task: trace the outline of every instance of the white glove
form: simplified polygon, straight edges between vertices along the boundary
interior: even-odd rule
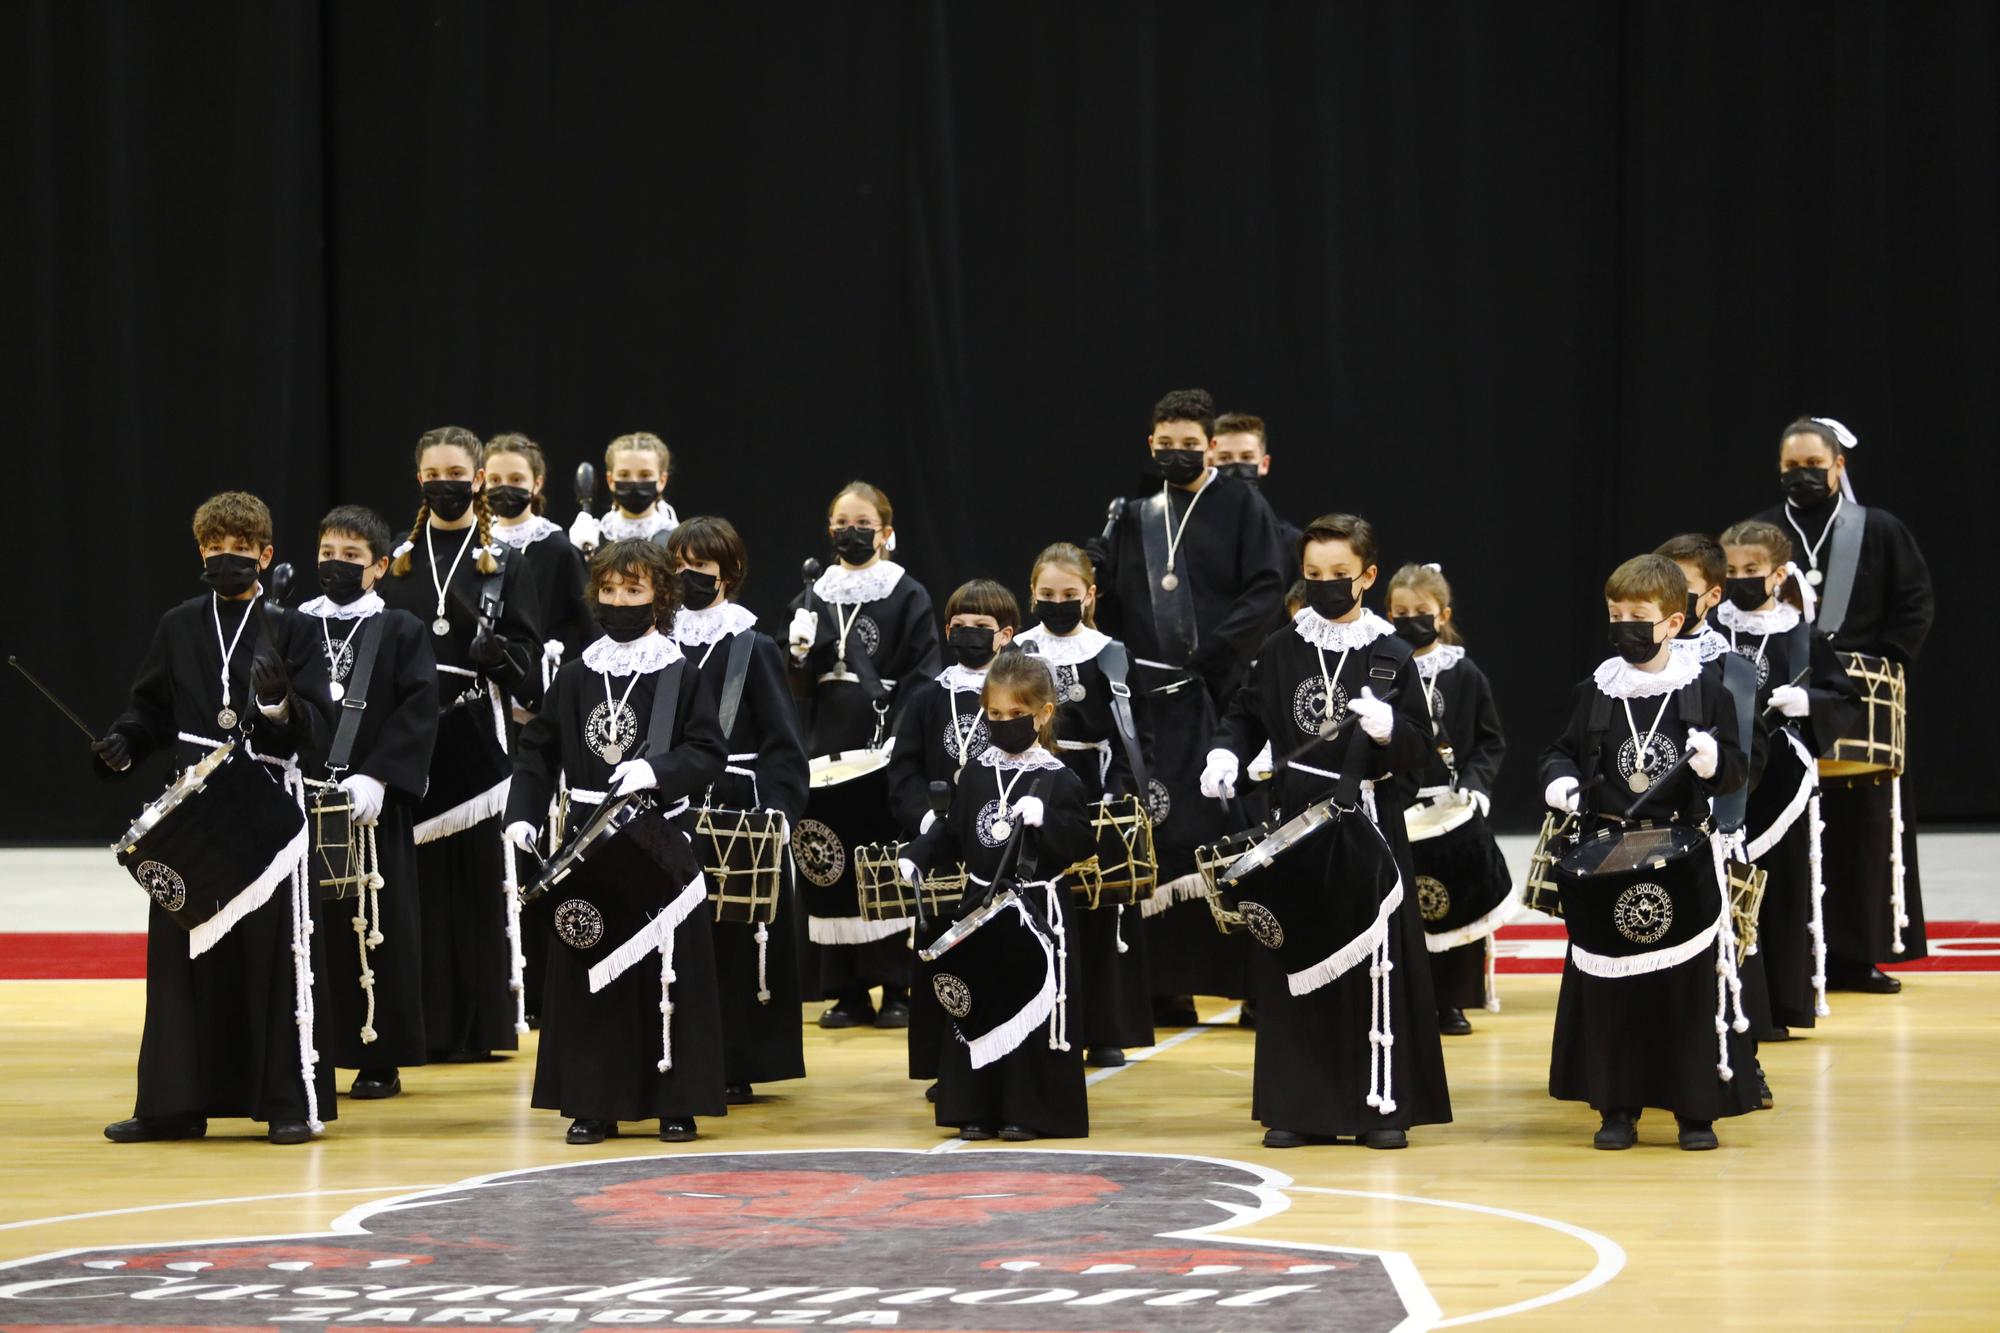
[[[1804,688],[1789,683],[1772,689],[1768,705],[1784,716],[1792,718],[1806,717],[1810,711],[1809,696]]]
[[[1545,802],[1551,808],[1562,813],[1575,813],[1578,808],[1579,781],[1571,777],[1560,777],[1549,783],[1545,791]]]
[[[568,535],[573,544],[581,550],[590,551],[602,542],[602,532],[600,522],[589,512],[580,512],[570,527]]]
[[[1490,817],[1490,797],[1486,792],[1475,790],[1467,790],[1464,794],[1469,803],[1475,806],[1482,817]]]
[[[612,775],[610,795],[616,797],[656,787],[658,779],[650,763],[643,759],[629,759],[618,765]]]
[[[1393,710],[1390,704],[1379,699],[1373,694],[1372,687],[1365,686],[1359,697],[1349,701],[1348,708],[1357,718],[1363,731],[1378,745],[1386,745],[1390,740],[1393,730]]]
[[[1713,778],[1718,770],[1719,752],[1715,738],[1711,733],[1691,729],[1687,736],[1688,767],[1703,779]]]
[[[788,638],[792,656],[801,662],[810,651],[817,635],[817,613],[804,606],[795,611],[789,627]]]
[[[928,833],[937,821],[937,814],[934,810],[926,809],[920,821],[919,828],[920,836]]]
[[[1024,796],[1013,803],[1013,813],[1026,827],[1042,827],[1045,815],[1044,804],[1040,797]]]
[[[1271,745],[1268,741],[1249,763],[1247,773],[1252,782],[1261,782],[1269,780],[1274,775],[1274,759]]]
[[[911,860],[907,858],[900,858],[897,863],[899,874],[903,880],[913,886],[918,886],[921,882],[922,876],[919,867]]]
[[[503,832],[504,841],[522,851],[531,853],[535,852],[537,836],[534,826],[525,821],[517,821],[507,825]]]
[[[1209,752],[1204,769],[1199,779],[1199,791],[1203,797],[1225,801],[1234,798],[1240,765],[1236,756],[1226,749],[1219,748]]]
[[[377,779],[361,774],[351,774],[340,781],[339,787],[349,794],[353,806],[352,817],[353,822],[364,827],[376,825],[383,808],[386,794],[385,785]]]

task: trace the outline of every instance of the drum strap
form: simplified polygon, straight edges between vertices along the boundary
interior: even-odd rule
[[[1199,642],[1191,590],[1185,577],[1177,575],[1178,583],[1170,590],[1161,584],[1173,566],[1170,559],[1168,526],[1172,509],[1165,489],[1139,503],[1137,517],[1156,642],[1164,656],[1178,657],[1183,665],[1192,659]]]
[[[650,757],[657,760],[671,749],[677,719],[680,685],[688,660],[681,658],[669,663],[659,671],[650,713],[648,732],[648,748]]]
[[[1858,504],[1848,503],[1832,519],[1833,530],[1829,538],[1828,565],[1819,603],[1818,626],[1823,635],[1834,636],[1841,631],[1849,607],[1860,556],[1867,510]]]
[[[1756,670],[1751,660],[1738,653],[1728,653],[1719,658],[1725,687],[1733,705],[1738,745],[1744,755],[1749,756],[1752,746],[1752,729],[1755,724]],[[1727,834],[1742,828],[1747,812],[1748,782],[1735,792],[1714,798],[1712,805],[1720,831]]]
[[[1149,788],[1149,775],[1138,737],[1131,702],[1131,690],[1128,683],[1129,661],[1123,644],[1114,638],[1099,651],[1097,662],[1106,677],[1112,697],[1111,706],[1115,726],[1133,775],[1135,793],[1143,799]]]
[[[752,648],[752,633],[740,630],[732,639],[727,659],[719,707],[719,720],[725,742],[731,737],[739,714]]]
[[[329,774],[336,776],[348,770],[364,712],[368,708],[367,694],[382,636],[384,615],[369,616],[361,629],[348,686],[339,704],[340,716],[327,757],[325,766]]]

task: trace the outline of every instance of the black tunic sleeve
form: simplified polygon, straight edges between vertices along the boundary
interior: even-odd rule
[[[1246,767],[1266,743],[1272,741],[1272,723],[1264,714],[1264,697],[1280,688],[1276,681],[1283,655],[1275,650],[1281,636],[1292,631],[1280,630],[1267,637],[1259,654],[1255,669],[1239,684],[1230,700],[1213,738],[1212,747],[1229,750],[1239,760],[1239,771]],[[1274,753],[1274,759],[1284,758]]]
[[[1283,579],[1284,559],[1274,515],[1266,502],[1245,483],[1219,479],[1208,484],[1228,486],[1227,495],[1240,488],[1236,510],[1234,564],[1235,598],[1218,622],[1206,631],[1190,666],[1210,681],[1231,676],[1242,663],[1249,661],[1282,611],[1285,589]]]
[[[176,736],[172,673],[168,645],[175,628],[175,614],[170,610],[158,623],[131,687],[126,708],[107,730],[118,734],[127,741],[135,766],[157,749],[172,744]],[[108,772],[101,763],[98,769]]]
[[[1470,660],[1466,658],[1453,668],[1453,673],[1465,673],[1465,706],[1452,721],[1456,722],[1452,737],[1461,786],[1490,796],[1506,751],[1506,741],[1490,682]]]
[[[921,679],[900,688],[904,705],[899,709],[894,731],[895,739],[888,768],[890,808],[899,827],[914,834],[929,806],[929,740],[941,730],[939,702],[949,705],[945,688],[934,679]]]
[[[1921,651],[1935,617],[1934,589],[1928,566],[1911,532],[1900,520],[1882,510],[1870,510],[1870,519],[1882,529],[1882,553],[1885,565],[1882,582],[1886,597],[1879,634],[1881,651],[1891,659],[1907,664],[1913,663]]]
[[[439,712],[435,657],[426,628],[406,611],[382,611],[382,637],[374,679],[389,688],[371,688],[370,714],[380,709],[366,752],[355,756],[354,770],[382,782],[384,786],[417,801],[426,789]],[[388,666],[387,680],[380,672]]]
[[[539,711],[524,725],[513,748],[513,770],[504,824],[525,822],[539,829],[546,817],[562,766],[562,720],[565,715],[567,694],[574,688],[578,668],[568,663],[555,676]]]
[[[1588,742],[1587,735],[1591,702],[1597,691],[1593,682],[1586,680],[1574,687],[1571,714],[1565,729],[1542,753],[1539,760],[1539,780],[1545,788],[1562,777],[1581,782],[1584,749]]]
[[[684,797],[695,797],[712,785],[724,768],[728,751],[720,727],[716,690],[691,661],[686,661],[680,675],[680,690],[673,743],[664,755],[649,755],[646,761],[655,773],[659,795],[671,802]]]
[[[1810,672],[1806,685],[1810,711],[1806,718],[1799,719],[1801,737],[1815,756],[1822,756],[1831,750],[1835,742],[1859,723],[1863,709],[1858,687],[1848,674],[1828,640],[1816,634],[1810,637]]]
[[[781,811],[794,824],[804,811],[809,787],[809,762],[786,677],[785,653],[769,636],[753,631],[753,645],[744,686],[744,711],[755,719],[759,741],[755,766],[758,796],[766,807]]]

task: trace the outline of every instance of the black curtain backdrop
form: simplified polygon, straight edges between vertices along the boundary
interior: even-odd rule
[[[1904,517],[1931,558],[1943,612],[1915,685],[1913,807],[1929,821],[2000,816],[1994,711],[1975,703],[1999,645],[1974,521],[1996,491],[1992,397],[2000,356],[2000,10],[1986,3],[1066,4],[149,4],[16,0],[0,13],[6,153],[7,466],[15,560],[5,641],[98,725],[112,718],[160,610],[198,590],[188,516],[207,493],[243,486],[272,502],[281,552],[309,576],[315,518],[336,501],[375,504],[400,531],[415,510],[410,448],[427,426],[528,431],[552,454],[556,518],[570,518],[568,472],[620,431],[655,429],[675,448],[678,510],[728,514],[751,544],[750,603],[773,629],[839,484],[859,475],[894,497],[903,559],[938,598],[974,574],[1023,585],[1041,543],[1088,535],[1140,464],[1152,400],[1189,383],[1272,422],[1274,504],[1293,519],[1344,507],[1377,521],[1386,562],[1442,561],[1475,655],[1493,677],[1515,751],[1501,778],[1504,823],[1529,828],[1539,801],[1533,757],[1560,722],[1572,682],[1603,656],[1599,586],[1612,564],[1685,528],[1716,529],[1773,501],[1779,428],[1801,410],[1840,416],[1862,437],[1853,470],[1863,500]],[[108,841],[158,784],[94,782],[81,736],[12,679],[0,839]]]

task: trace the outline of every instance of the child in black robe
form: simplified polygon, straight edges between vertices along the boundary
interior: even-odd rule
[[[973,1048],[957,1029],[941,1053],[935,1115],[938,1125],[955,1126],[966,1140],[1087,1136],[1088,1116],[1081,1047],[1067,1040],[1065,994],[1076,988],[1076,963],[1061,871],[1089,854],[1092,838],[1083,785],[1046,747],[1054,739],[1055,689],[1047,668],[1026,654],[1009,650],[996,658],[987,675],[983,696],[991,745],[961,773],[948,814],[913,844],[901,868],[908,879],[962,863],[969,874],[958,917],[983,906],[1000,887],[1003,869],[1050,941],[1057,994],[1048,1020],[1013,1038],[1019,1043],[975,1069]],[[918,972],[947,1010],[971,988],[1002,982],[1000,977],[956,974],[965,968],[948,952]],[[1001,917],[983,929],[1026,929]],[[1024,843],[1010,862],[1008,845],[1017,833]]]
[[[317,572],[322,594],[300,607],[316,624],[335,703],[335,729],[350,709],[358,712],[358,730],[343,773],[321,769],[313,776],[346,789],[354,804],[352,820],[364,833],[380,885],[364,885],[352,898],[322,905],[332,1000],[325,1050],[333,1066],[358,1070],[349,1095],[358,1099],[385,1099],[401,1092],[399,1068],[426,1064],[419,895],[413,834],[415,811],[426,787],[438,719],[437,676],[431,633],[409,612],[388,609],[374,588],[387,571],[393,538],[384,519],[364,506],[339,506],[320,522]],[[354,692],[356,667],[371,624],[379,627],[365,697]]]
[[[1578,686],[1569,725],[1540,758],[1546,801],[1554,810],[1577,814],[1584,835],[1638,819],[1709,829],[1711,798],[1735,791],[1746,779],[1747,757],[1735,739],[1735,711],[1716,673],[1671,644],[1686,619],[1687,581],[1676,564],[1662,555],[1632,558],[1613,572],[1605,587],[1614,655]],[[1757,1079],[1748,1076],[1754,1057],[1740,1012],[1732,1022],[1725,1011],[1734,948],[1718,926],[1716,949],[1703,948],[1677,964],[1621,975],[1592,975],[1579,966],[1573,943],[1565,959],[1552,1047],[1549,1093],[1557,1099],[1586,1102],[1603,1117],[1593,1144],[1608,1151],[1632,1147],[1641,1110],[1654,1106],[1675,1113],[1682,1148],[1696,1150],[1717,1147],[1713,1121],[1758,1109]],[[1599,712],[1610,718],[1606,731],[1593,732],[1592,717]],[[1701,850],[1701,873],[1715,873],[1708,848]]]
[[[712,924],[703,877],[685,835],[691,803],[720,776],[727,758],[713,690],[662,627],[671,626],[681,587],[672,561],[661,544],[634,539],[601,546],[592,557],[590,585],[604,635],[558,672],[544,704],[521,734],[506,814],[506,839],[518,849],[533,846],[559,780],[567,784],[566,838],[574,838],[603,802],[626,793],[648,792],[654,807],[641,818],[665,825],[666,863],[639,884],[617,887],[643,904],[642,919],[661,935],[658,966],[650,966],[651,950],[618,971],[617,956],[637,934],[618,939],[617,917],[558,883],[552,916],[560,943],[550,949],[532,1105],[571,1117],[567,1142],[586,1145],[617,1134],[619,1121],[658,1119],[663,1142],[695,1139],[697,1116],[726,1114],[725,1077]],[[652,733],[661,688],[673,689],[671,734],[663,745]]]
[[[808,787],[808,762],[788,685],[784,655],[774,640],[756,629],[756,617],[736,601],[748,573],[747,550],[728,520],[700,515],[676,526],[666,544],[678,568],[682,605],[674,620],[674,637],[719,701],[728,697],[730,675],[738,644],[747,641],[734,718],[723,720],[727,767],[705,795],[703,803],[728,810],[777,811],[790,829],[803,814]],[[780,877],[776,918],[766,926],[716,920],[713,929],[724,1045],[727,1100],[733,1105],[751,1101],[755,1085],[805,1076],[795,927],[799,908],[788,872]]]
[[[650,540],[663,545],[679,521],[673,506],[665,500],[664,494],[672,466],[670,449],[657,435],[649,432],[635,432],[617,437],[605,447],[604,470],[614,503],[601,520],[586,511],[578,514],[569,531],[572,542],[587,554],[606,542],[625,540]]]
[[[151,888],[156,900],[149,912],[144,1014],[134,1115],[104,1127],[107,1139],[129,1142],[203,1137],[209,1118],[244,1116],[267,1124],[271,1143],[303,1143],[336,1114],[332,1066],[313,1057],[323,1031],[326,993],[323,943],[311,928],[310,887],[294,873],[287,883],[276,860],[255,889],[267,895],[197,958],[190,958],[190,933],[162,909],[167,885]],[[331,705],[313,621],[267,602],[260,578],[273,556],[271,512],[255,495],[231,491],[209,498],[195,513],[193,527],[208,591],[166,611],[131,686],[130,704],[93,747],[106,769],[123,775],[155,753],[168,752],[176,770],[193,765],[229,739],[240,742],[235,762],[268,763],[284,772],[288,788],[327,742]],[[248,886],[231,904],[249,907],[256,899]]]

